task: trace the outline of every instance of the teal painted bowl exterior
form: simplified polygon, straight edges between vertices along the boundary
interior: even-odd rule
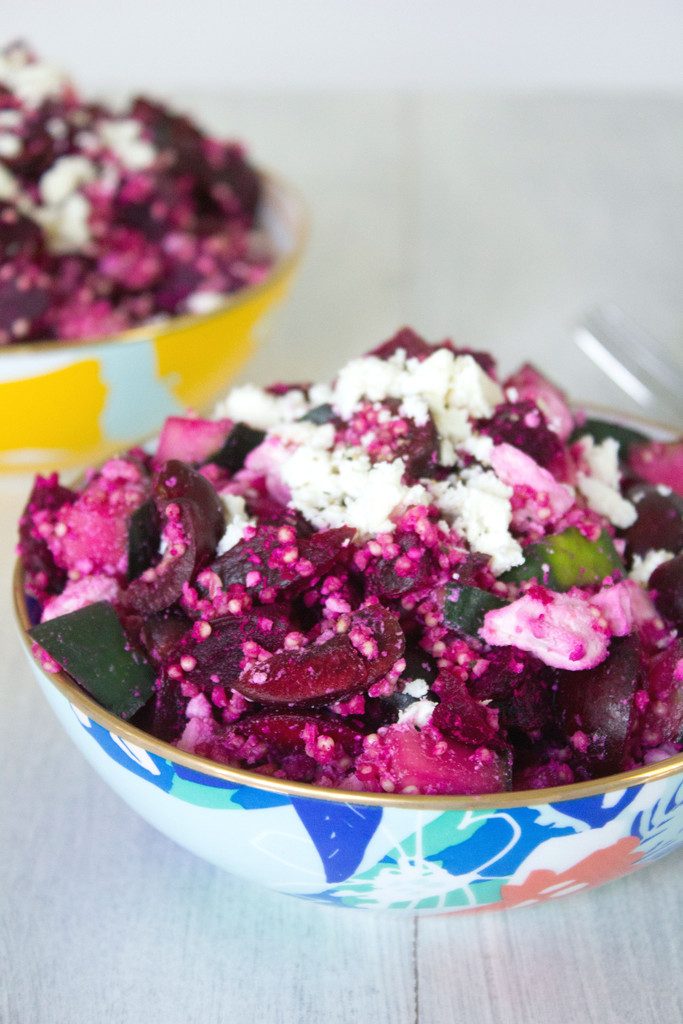
[[[422,914],[459,913],[524,906],[553,899],[599,885],[649,863],[683,845],[683,756],[608,779],[550,790],[470,798],[439,798],[347,793],[263,778],[251,773],[227,769],[179,751],[121,722],[99,709],[71,683],[75,700],[70,700],[62,678],[45,673],[29,654],[29,660],[42,691],[71,739],[110,787],[156,829],[203,859],[241,877],[286,894],[343,907]]]

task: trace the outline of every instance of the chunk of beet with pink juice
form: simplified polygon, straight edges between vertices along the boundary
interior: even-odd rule
[[[683,553],[682,553],[658,566],[650,577],[649,586],[654,592],[654,602],[659,612],[680,630],[683,629]]]
[[[654,441],[643,444],[635,444],[629,449],[628,462],[629,468],[640,478],[652,484],[668,486],[679,495],[683,496],[683,438],[670,442],[660,442]]]
[[[347,635],[336,635],[331,638],[298,650],[281,651],[245,670],[234,683],[234,688],[249,699],[268,705],[325,705],[361,691],[368,686],[368,664],[354,648]]]
[[[302,588],[312,579],[327,573],[344,553],[355,533],[352,528],[342,527],[319,532],[306,536],[299,536],[293,526],[266,526],[261,526],[254,537],[242,539],[212,563],[211,569],[220,579],[225,588],[237,583],[259,592],[265,587],[281,593],[296,587]]]
[[[18,553],[22,561],[25,573],[25,586],[27,593],[42,602],[48,595],[57,594],[63,589],[67,577],[64,569],[56,564],[54,557],[45,540],[36,529],[35,518],[38,513],[54,513],[64,506],[73,504],[77,496],[75,492],[61,485],[56,472],[47,477],[37,476],[25,507],[20,519]]]
[[[628,765],[629,743],[636,719],[635,693],[643,686],[644,668],[641,648],[636,636],[628,636],[621,639],[613,638],[609,657],[595,668],[576,672],[558,671],[556,685],[556,709],[559,726],[567,740],[574,748],[577,767],[590,777],[598,777],[622,771]]]
[[[174,459],[197,464],[204,462],[210,455],[220,449],[233,427],[232,421],[228,419],[210,420],[195,418],[172,416],[166,419],[159,438],[156,455],[157,461],[161,463]]]
[[[195,573],[205,566],[211,559],[225,528],[225,515],[222,501],[209,481],[199,473],[177,460],[170,460],[158,472],[154,480],[153,495],[164,530],[173,525],[176,536],[157,565],[149,568],[129,584],[123,595],[123,601],[128,607],[141,612],[159,612],[170,606],[181,596],[184,584],[189,583]]]
[[[197,622],[180,637],[174,646],[165,656],[165,669],[177,665],[184,673],[186,678],[209,694],[214,686],[232,686],[239,678],[244,657],[242,647],[245,642],[249,641],[272,653],[278,651],[283,645],[286,636],[293,628],[288,616],[282,609],[268,608],[250,611],[239,617],[229,615],[214,619],[210,623]]]
[[[640,707],[634,745],[636,754],[642,756],[647,750],[663,746],[670,743],[683,742],[683,639],[679,638],[669,647],[648,660],[646,666],[646,698]]]
[[[529,363],[525,363],[518,371],[506,379],[504,385],[505,389],[513,387],[517,393],[517,400],[529,400],[538,406],[543,413],[550,428],[557,433],[562,441],[566,441],[574,428],[574,420],[564,392],[540,373],[538,369]]]
[[[630,553],[644,556],[650,549],[664,549],[675,555],[683,549],[683,498],[674,492],[662,493],[661,487],[640,484],[631,488],[627,496],[635,506],[638,519],[623,533]]]
[[[461,794],[468,795],[509,790],[511,786],[511,757],[509,751],[495,751],[485,746],[473,747],[447,738],[431,724],[419,729],[410,723],[399,723],[379,730],[377,734],[365,740],[363,753],[357,758],[355,775],[363,789],[379,792],[418,793],[429,795]]]

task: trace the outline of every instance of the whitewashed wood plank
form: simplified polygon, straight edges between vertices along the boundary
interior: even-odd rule
[[[649,1024],[652,1020],[683,1021],[683,941],[680,922],[683,914],[682,853],[627,878],[610,884],[601,889],[532,908],[465,918],[422,919],[418,924],[419,948],[418,1008],[420,1024],[441,1024],[456,1020],[495,1024]]]

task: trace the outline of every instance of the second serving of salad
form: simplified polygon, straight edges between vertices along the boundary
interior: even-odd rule
[[[103,707],[180,749],[261,774],[355,791],[437,794],[466,794],[552,786],[598,777],[671,756],[683,749],[683,444],[651,441],[636,432],[574,414],[561,391],[529,365],[501,381],[491,356],[443,342],[433,346],[406,328],[366,356],[349,362],[330,385],[244,386],[231,391],[212,420],[173,417],[164,425],[154,454],[136,448],[92,470],[76,490],[51,477],[38,477],[21,521],[19,547],[37,657],[51,672],[62,668]]]

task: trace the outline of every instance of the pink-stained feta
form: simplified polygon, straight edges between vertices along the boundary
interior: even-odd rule
[[[60,594],[47,599],[44,605],[41,618],[43,622],[80,609],[94,603],[101,601],[107,601],[114,602],[118,596],[119,587],[115,579],[109,576],[92,574],[76,580],[69,580],[64,589]]]
[[[538,405],[544,414],[551,429],[555,431],[562,440],[566,441],[574,428],[574,420],[564,393],[546,378],[530,363],[526,363],[514,374],[505,381],[505,389],[514,389],[516,399],[529,399]]]
[[[515,646],[534,655],[545,664],[553,667],[575,671],[596,667],[607,655],[609,644],[609,632],[599,624],[599,618],[587,597],[580,593],[555,593],[537,586],[532,593],[527,593],[507,606],[487,612],[479,635],[492,646]]]
[[[539,527],[545,532],[562,518],[574,504],[575,498],[572,488],[556,480],[552,473],[540,466],[528,455],[511,445],[505,443],[493,446],[490,455],[490,463],[498,478],[513,489],[512,507],[514,524],[520,531],[538,533]]]

